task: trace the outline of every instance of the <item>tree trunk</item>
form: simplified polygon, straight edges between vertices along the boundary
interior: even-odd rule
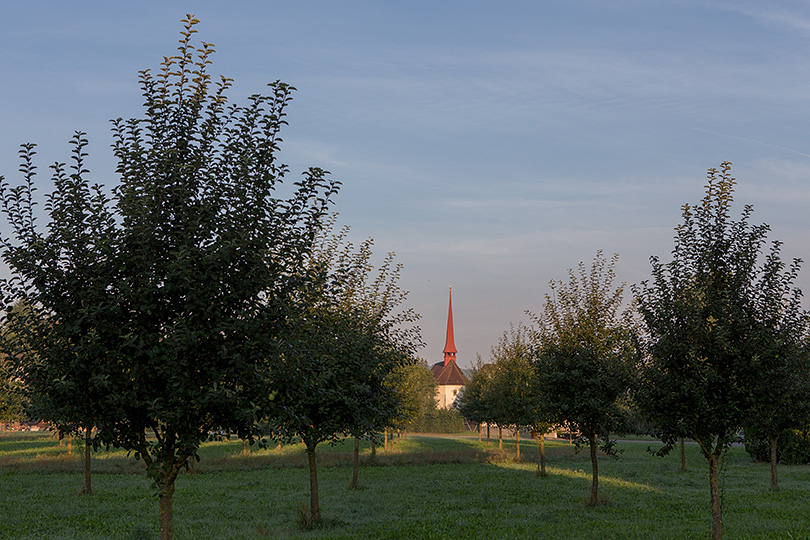
[[[709,473],[712,517],[712,540],[721,540],[722,536],[722,514],[719,487],[719,463],[720,457],[718,453],[713,453],[708,456],[709,464]]]
[[[516,456],[515,460],[520,463],[520,429],[516,427]]]
[[[774,435],[769,436],[770,450],[770,472],[771,488],[775,490],[778,489],[777,464],[777,437]]]
[[[180,465],[175,463],[171,465],[164,465],[168,470],[163,478],[157,479],[159,502],[159,534],[160,540],[173,540],[173,495],[175,491],[175,482],[180,469]]]
[[[478,435],[478,442],[481,443],[482,441],[482,434],[481,423],[479,422],[477,427]]]
[[[488,447],[491,444],[490,439],[490,424],[491,423],[487,422],[487,423],[486,439]]]
[[[72,458],[73,444],[73,439],[72,434],[68,434],[67,439],[67,456],[69,459]]]
[[[371,443],[371,454],[370,459],[372,463],[374,463],[376,459],[377,448],[376,441],[374,436],[372,436]]]
[[[503,447],[502,428],[499,424],[498,426],[498,433],[499,445],[499,449],[502,449]]]
[[[388,452],[389,440],[387,427],[384,431],[384,451]]]
[[[160,530],[159,532],[161,540],[173,540],[173,495],[175,486],[173,481],[165,486],[159,493],[159,514]]]
[[[352,480],[350,484],[349,489],[358,489],[359,465],[359,440],[356,436],[354,439],[353,462],[353,467]]]
[[[85,479],[84,485],[80,493],[85,494],[92,494],[91,481],[91,469],[92,433],[92,428],[86,428],[85,433],[84,465]]]
[[[680,441],[680,456],[681,460],[680,471],[687,472],[687,467],[685,451],[685,441],[683,437],[681,437],[679,443]]]
[[[242,451],[242,455],[247,455],[249,454],[249,450],[248,443],[246,439],[242,439],[242,444],[243,446]]]
[[[282,450],[282,444],[281,439],[278,439],[277,449],[278,451]]]
[[[545,439],[545,435],[541,433],[538,437],[539,441],[539,462],[538,466],[539,468],[537,474],[544,477],[546,476],[545,444],[544,446]]]
[[[321,521],[318,492],[317,466],[316,459],[315,444],[311,445],[305,441],[307,454],[308,458],[310,478],[310,517],[312,525],[316,526],[320,525]]]
[[[590,453],[592,465],[592,476],[591,499],[591,505],[595,506],[599,504],[598,493],[598,470],[597,447],[597,436],[592,434],[589,438]]]

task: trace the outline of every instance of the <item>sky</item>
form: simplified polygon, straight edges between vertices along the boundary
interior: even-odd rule
[[[424,347],[418,354],[432,364],[443,359],[449,287],[452,283],[456,347],[461,368],[473,366],[479,353],[484,359],[511,323],[530,322],[527,311],[540,313],[550,280],[567,279],[568,269],[591,261],[598,250],[619,254],[616,280],[630,286],[649,277],[652,254],[668,262],[683,203],[697,203],[703,196],[707,170],[730,160],[737,182],[735,215],[748,203],[754,206],[753,222],[770,224],[770,239],[783,241],[782,257],[810,259],[810,1],[599,0],[482,2],[475,0],[421,1],[209,1],[43,1],[6,4],[0,21],[0,173],[12,186],[20,181],[17,152],[21,143],[37,142],[40,196],[49,191],[48,164],[69,161],[68,141],[76,130],[88,133],[92,179],[109,187],[117,183],[109,120],[142,115],[138,70],[157,70],[164,56],[175,54],[182,20],[188,12],[200,19],[197,38],[216,45],[211,72],[235,79],[228,99],[237,104],[279,79],[296,87],[280,156],[295,176],[310,166],[322,167],[344,184],[334,206],[356,242],[373,237],[378,261],[390,250],[404,266],[400,286],[410,292],[407,304],[420,314]],[[798,286],[810,290],[810,268],[803,269]]]

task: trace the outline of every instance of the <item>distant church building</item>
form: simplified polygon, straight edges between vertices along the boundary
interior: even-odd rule
[[[438,408],[445,409],[449,409],[452,405],[456,398],[458,393],[464,385],[466,381],[464,376],[456,361],[457,350],[454,343],[453,319],[452,306],[452,287],[450,289],[446,342],[443,353],[444,355],[444,360],[431,366],[432,372],[438,383],[436,398]]]

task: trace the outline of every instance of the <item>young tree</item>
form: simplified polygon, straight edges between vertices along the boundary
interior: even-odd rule
[[[537,421],[532,427],[532,435],[536,440],[538,451],[538,459],[536,476],[547,477],[546,466],[545,441],[545,435],[552,429],[553,424],[549,422]]]
[[[15,364],[9,356],[5,354],[0,354],[0,422],[4,427],[6,423],[13,422],[20,422],[25,418],[26,396],[25,388],[22,381],[18,375]]]
[[[50,220],[48,234],[40,234],[35,226],[33,146],[23,147],[24,186],[4,190],[1,200],[15,236],[4,243],[4,257],[16,278],[5,283],[6,299],[21,297],[36,308],[39,325],[29,325],[35,355],[28,355],[26,380],[38,385],[56,407],[61,407],[79,391],[85,396],[79,421],[98,427],[95,442],[125,448],[143,460],[159,495],[161,539],[173,538],[173,495],[177,476],[212,432],[223,430],[248,438],[254,434],[262,396],[266,397],[266,381],[263,376],[290,293],[298,287],[301,266],[338,185],[319,169],[309,169],[285,197],[276,194],[289,169],[278,161],[279,136],[293,88],[281,82],[271,83],[269,95],[252,95],[247,106],[227,105],[228,78],[213,84],[207,70],[214,47],[204,42],[198,47],[191,41],[198,20],[187,16],[177,55],[165,59],[156,77],[148,69],[139,74],[146,108],[144,118],[113,121],[114,151],[119,179],[112,205],[100,187],[89,185],[83,161],[86,142],[81,134],[74,141],[74,167],[69,175],[60,164],[54,167],[55,192],[46,205]]]
[[[416,418],[425,416],[436,410],[436,393],[437,383],[425,359],[418,358],[414,364],[406,364],[396,367],[389,378],[389,383],[396,393],[400,409],[397,421],[393,427],[406,430]]]
[[[479,423],[479,443],[481,438],[480,423],[487,423],[487,445],[490,441],[489,432],[491,424],[495,422],[496,410],[494,399],[494,393],[491,388],[494,375],[494,364],[485,364],[479,355],[466,384],[460,392],[453,406],[466,420]]]
[[[723,162],[721,170],[709,169],[705,196],[699,205],[683,205],[683,223],[677,226],[671,262],[664,264],[652,257],[652,282],[643,281],[637,289],[638,307],[646,327],[648,358],[642,369],[638,403],[663,434],[666,452],[681,435],[695,440],[708,463],[713,539],[722,538],[722,511],[718,478],[722,454],[732,444],[754,405],[753,398],[761,388],[761,378],[768,375],[779,350],[771,349],[781,324],[776,319],[769,322],[762,303],[774,301],[776,305],[789,306],[782,293],[790,289],[795,275],[783,273],[778,259],[779,245],[774,244],[763,270],[758,264],[768,229],[767,225],[750,225],[752,206],[745,206],[738,221],[731,217],[735,179],[731,176],[731,163]]]
[[[541,414],[534,388],[537,378],[534,371],[535,367],[532,361],[534,337],[532,330],[521,324],[511,325],[509,330],[504,332],[497,344],[491,348],[491,357],[494,362],[491,384],[488,389],[492,394],[487,401],[496,405],[498,420],[498,425],[513,427],[516,434],[516,460],[520,462],[520,429],[533,426],[541,421]]]
[[[808,314],[801,306],[801,291],[793,285],[798,276],[801,261],[796,258],[788,269],[779,254],[781,243],[774,241],[762,267],[758,286],[755,290],[755,317],[758,324],[752,350],[756,356],[757,389],[746,423],[746,436],[762,437],[768,440],[770,452],[770,480],[772,489],[778,489],[777,462],[777,443],[779,436],[791,429],[803,429],[810,423],[810,355],[806,343],[810,321]]]
[[[0,346],[2,350],[0,354],[0,424],[4,432],[6,423],[13,422],[21,422],[26,416],[26,411],[29,407],[29,392],[21,376],[22,372],[20,363],[12,352],[20,348],[14,345],[18,335],[6,319],[0,328]],[[23,303],[19,301],[11,310],[19,311],[28,307]]]
[[[272,422],[289,436],[300,436],[306,447],[310,477],[310,523],[315,527],[321,523],[318,484],[316,447],[323,442],[340,440],[348,434],[356,437],[373,436],[377,431],[398,421],[402,413],[400,397],[390,385],[391,373],[413,362],[413,356],[421,341],[418,327],[411,326],[419,317],[411,308],[399,311],[408,294],[397,286],[402,266],[394,263],[394,254],[390,253],[376,270],[371,261],[372,240],[362,242],[356,252],[352,243],[345,243],[346,229],[333,236],[326,231],[324,239],[308,264],[314,279],[299,290],[295,309],[289,313],[285,335],[279,343],[282,348],[281,361],[271,367],[268,376],[278,406],[271,409]]]
[[[3,209],[13,230],[14,240],[3,238],[3,258],[17,276],[3,286],[8,311],[5,323],[4,348],[16,362],[26,384],[31,418],[53,423],[61,436],[85,433],[85,483],[81,492],[91,494],[90,454],[93,446],[88,433],[97,422],[97,409],[106,391],[107,381],[98,370],[106,358],[105,339],[110,340],[109,331],[103,328],[117,309],[112,301],[111,270],[114,257],[116,232],[110,202],[99,185],[90,185],[85,167],[87,139],[80,131],[72,139],[72,163],[69,168],[59,162],[51,167],[54,190],[46,198],[46,209],[50,218],[45,235],[35,228],[35,145],[23,145],[20,153],[25,184],[11,188],[4,182],[0,187]]]
[[[589,272],[581,262],[577,273],[570,269],[568,282],[552,281],[550,285],[552,292],[546,295],[543,312],[533,316],[539,327],[539,350],[535,359],[538,394],[548,419],[555,424],[567,424],[582,433],[589,446],[593,471],[590,504],[598,504],[598,468],[597,451],[601,437],[603,450],[610,454],[612,446],[609,436],[610,432],[623,428],[625,423],[620,402],[628,392],[637,355],[632,325],[627,312],[623,310],[623,284],[614,289],[614,268],[618,255],[607,261],[600,250],[596,255]]]

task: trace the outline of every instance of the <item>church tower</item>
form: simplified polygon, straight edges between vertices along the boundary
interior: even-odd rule
[[[450,408],[455,400],[458,393],[464,385],[466,381],[464,376],[457,364],[456,359],[457,351],[454,340],[453,314],[452,307],[452,286],[450,286],[447,325],[446,341],[443,353],[444,361],[432,365],[432,372],[438,383],[436,399],[438,408],[442,408],[446,409]]]

